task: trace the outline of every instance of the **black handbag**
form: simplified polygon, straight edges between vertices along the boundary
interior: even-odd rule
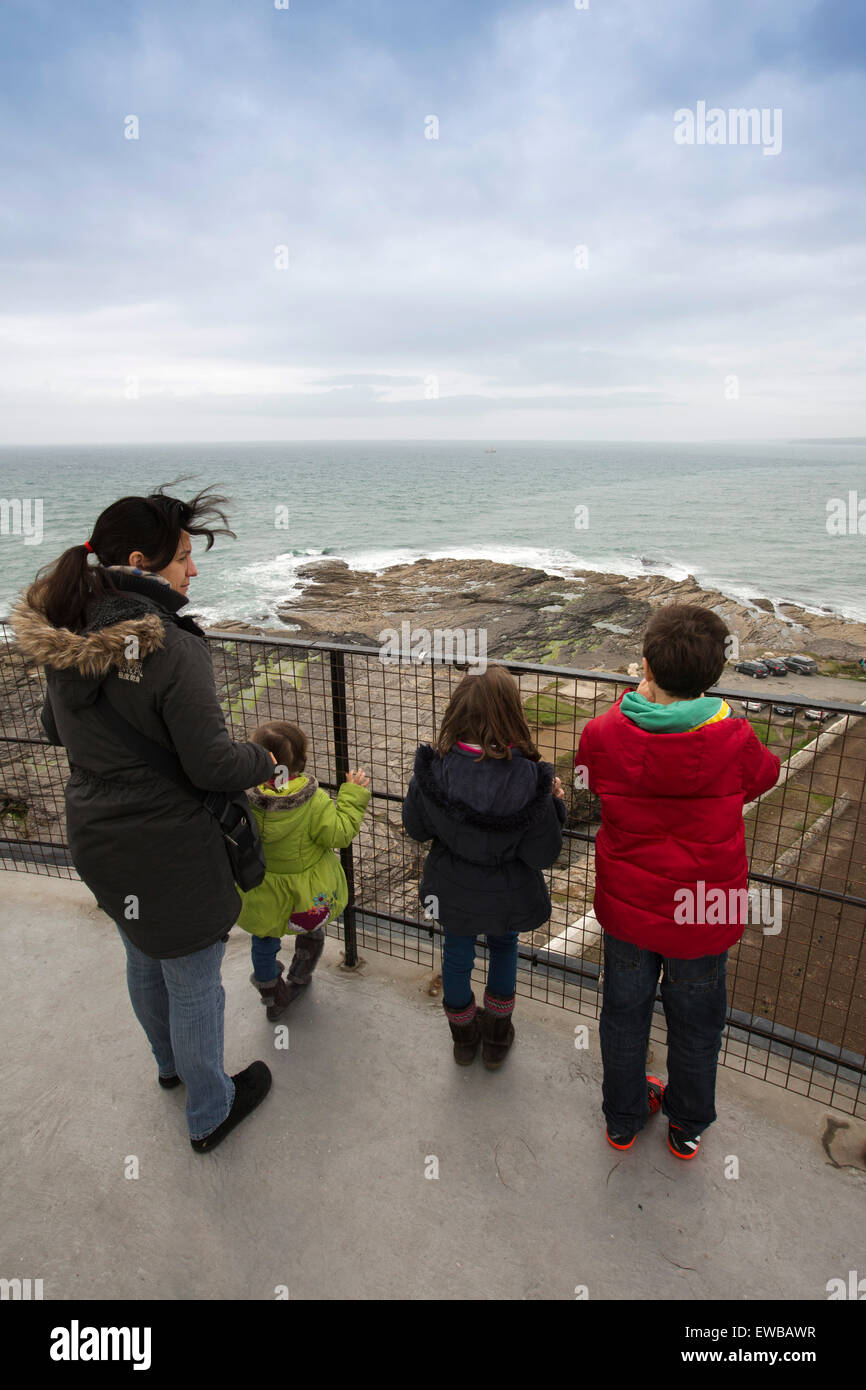
[[[222,834],[235,882],[242,891],[248,891],[263,882],[266,866],[260,836],[245,792],[206,791],[196,787],[185,774],[178,758],[132,725],[109,700],[101,686],[98,695],[92,707],[125,745],[140,756],[153,769],[196,798],[215,818]]]

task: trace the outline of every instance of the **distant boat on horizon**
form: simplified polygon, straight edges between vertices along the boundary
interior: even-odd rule
[[[494,447],[489,447],[484,449],[484,452],[488,454],[495,453],[497,449]]]

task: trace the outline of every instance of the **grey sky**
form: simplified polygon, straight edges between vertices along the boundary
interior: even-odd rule
[[[207,2],[69,6],[12,0],[3,12],[0,262],[0,442],[391,438],[705,439],[864,434],[863,214],[864,18],[858,5],[814,1],[610,3],[408,5],[292,2],[289,10]],[[676,144],[674,113],[698,106],[780,111],[781,149],[767,155],[760,144]],[[138,118],[138,140],[123,137],[126,117]],[[284,245],[289,268],[274,264]]]

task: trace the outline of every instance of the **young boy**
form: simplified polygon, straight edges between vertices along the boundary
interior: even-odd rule
[[[702,1131],[715,1120],[716,1065],[727,1008],[725,972],[728,948],[740,939],[748,920],[747,877],[743,806],[776,785],[781,763],[760,743],[746,718],[735,716],[725,701],[702,693],[717,682],[725,666],[727,629],[717,614],[697,606],[671,605],[657,611],[644,633],[642,682],[584,728],[575,762],[601,800],[602,822],[595,841],[596,871],[594,910],[604,932],[604,974],[600,1032],[603,1066],[603,1106],[609,1142],[617,1149],[630,1149],[649,1115],[661,1108],[669,1119],[668,1146],[677,1157],[690,1160],[697,1152]],[[645,1075],[645,1062],[659,970],[668,1035],[668,1085]]]
[[[274,755],[277,765],[273,778],[249,792],[248,798],[261,835],[267,868],[262,884],[242,895],[243,902],[238,924],[250,934],[253,971],[250,978],[267,1008],[267,1018],[275,1022],[309,980],[324,948],[325,926],[343,911],[348,901],[348,888],[342,865],[333,850],[347,846],[358,833],[370,795],[368,776],[360,769],[349,773],[337,793],[336,806],[314,777],[304,775],[308,740],[300,728],[286,721],[271,721],[256,728],[251,738]],[[296,933],[295,950],[287,978],[283,980],[283,964],[277,960],[282,934]]]

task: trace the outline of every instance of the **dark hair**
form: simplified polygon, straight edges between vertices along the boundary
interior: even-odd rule
[[[65,550],[55,562],[39,571],[26,593],[26,601],[45,615],[53,626],[80,630],[85,625],[87,608],[93,600],[117,589],[106,569],[112,565],[128,565],[131,552],[141,551],[155,571],[165,568],[176,556],[182,531],[207,537],[207,549],[211,548],[216,534],[235,536],[221,507],[229,499],[213,494],[211,486],[201,490],[188,502],[169,496],[161,487],[149,495],[124,497],[108,506],[98,517],[89,539],[99,565],[88,564],[89,552],[83,542]],[[184,479],[177,480],[164,486],[173,487]],[[217,518],[223,525],[214,525]]]
[[[258,725],[251,737],[251,741],[263,747],[275,756],[278,766],[284,766],[290,774],[297,774],[303,771],[306,765],[307,749],[307,739],[301,728],[289,722],[276,720]]]
[[[509,744],[515,745],[531,760],[540,761],[541,756],[534,743],[521,700],[518,684],[504,666],[494,664],[479,673],[465,675],[454,691],[445,712],[435,747],[443,757],[458,739],[481,745],[482,752],[476,762],[486,758],[511,759]]]
[[[709,609],[692,605],[673,604],[660,608],[651,619],[644,634],[643,653],[651,669],[654,682],[665,692],[682,699],[697,698],[718,680],[725,666],[728,629],[720,617]]]

